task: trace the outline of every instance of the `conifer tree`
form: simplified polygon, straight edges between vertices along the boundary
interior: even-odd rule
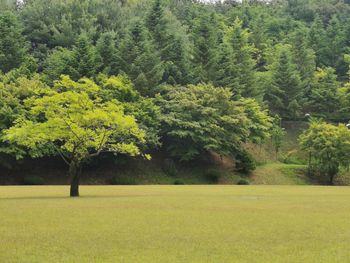
[[[87,35],[83,33],[78,38],[73,49],[73,57],[72,66],[74,70],[74,76],[71,76],[75,79],[83,77],[90,77],[94,76],[98,67],[96,54],[95,47],[91,44],[90,40]]]
[[[340,85],[337,80],[337,76],[335,73],[335,69],[329,67],[327,68],[319,69],[315,72],[311,86],[310,102],[309,106],[310,106],[312,112],[316,115],[324,115],[328,118],[333,118],[339,107],[339,102],[337,92],[340,87]]]
[[[255,97],[258,93],[256,83],[255,67],[256,63],[253,57],[253,54],[255,50],[253,46],[249,42],[249,36],[250,34],[247,29],[243,29],[241,22],[237,17],[232,27],[227,30],[222,47],[221,62],[222,64],[218,66],[225,69],[218,74],[217,85],[229,87],[236,95],[240,95],[246,97]]]
[[[117,50],[115,42],[115,37],[113,32],[107,32],[103,34],[102,34],[98,40],[96,45],[96,49],[100,66],[99,70],[106,74],[111,75],[116,75],[118,72],[119,67],[117,59]]]
[[[194,83],[204,82],[205,83],[214,80],[213,68],[215,67],[215,62],[216,50],[218,43],[218,28],[214,27],[217,23],[215,14],[208,14],[204,12],[204,14],[199,14],[199,16],[194,22],[192,30],[192,37],[193,45],[194,49],[192,62],[193,66],[193,70],[192,75]]]
[[[150,40],[148,31],[140,21],[136,21],[130,28],[123,40],[121,42],[119,48],[119,63],[120,69],[128,75],[135,85],[135,86],[143,95],[153,96],[156,91],[156,87],[161,83],[163,72],[162,65],[157,51]]]
[[[189,71],[188,50],[185,41],[187,37],[180,23],[169,10],[164,10],[164,9],[160,0],[155,0],[150,10],[146,19],[146,25],[150,33],[156,48],[160,53],[161,62],[164,70],[162,78],[162,83],[173,84],[182,84],[187,83]]]
[[[284,45],[277,47],[277,57],[273,64],[268,68],[271,72],[271,83],[269,89],[265,91],[265,99],[268,103],[272,112],[278,114],[284,118],[293,118],[297,117],[297,113],[300,108],[299,101],[301,93],[301,82],[298,70],[296,65],[292,62],[291,47],[288,45]]]
[[[25,59],[26,49],[26,42],[21,34],[22,30],[21,26],[17,18],[14,14],[9,11],[1,12],[0,10],[0,71],[5,73],[11,70],[20,66]]]

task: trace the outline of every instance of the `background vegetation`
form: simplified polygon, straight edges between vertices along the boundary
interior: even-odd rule
[[[44,180],[27,180],[34,166],[43,167],[39,175],[46,174],[47,182],[53,182],[50,171],[57,175],[62,174],[64,162],[68,164],[71,178],[79,178],[80,170],[107,173],[102,182],[90,176],[90,183],[120,182],[116,174],[137,174],[137,169],[154,175],[154,179],[127,179],[125,183],[157,182],[162,183],[218,182],[237,183],[240,179],[253,182],[254,175],[249,179],[244,175],[251,173],[259,164],[279,160],[285,163],[310,164],[308,154],[318,152],[324,145],[312,145],[321,135],[306,141],[307,133],[300,139],[304,153],[298,153],[298,147],[288,148],[288,142],[296,144],[298,140],[290,134],[300,134],[300,130],[288,129],[287,121],[307,121],[306,114],[335,123],[348,121],[350,114],[350,5],[348,1],[329,0],[317,1],[311,0],[231,1],[149,0],[129,1],[113,0],[55,1],[33,0],[22,1],[0,0],[0,7],[0,160],[4,183],[39,181]],[[328,178],[346,172],[348,164],[343,159],[324,164],[330,158],[313,154],[313,166],[308,168],[306,182],[314,182],[311,177]],[[155,157],[148,164],[126,156],[141,156],[149,160],[149,154]],[[336,132],[342,145],[348,141],[345,128],[343,133]],[[201,167],[192,170],[189,174],[198,174],[195,180],[183,176],[196,165]],[[331,137],[324,137],[323,143],[328,144]],[[347,151],[346,145],[341,153],[333,153],[338,156]],[[21,173],[10,167],[20,167]],[[39,163],[32,158],[41,158]]]

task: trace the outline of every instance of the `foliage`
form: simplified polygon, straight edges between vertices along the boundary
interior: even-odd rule
[[[163,128],[162,133],[170,142],[168,146],[172,155],[177,157],[181,160],[190,160],[204,151],[213,151],[223,155],[234,155],[241,147],[242,142],[263,140],[268,135],[267,131],[271,125],[270,119],[252,99],[246,100],[242,99],[238,101],[232,100],[232,96],[230,90],[226,88],[216,88],[211,85],[199,84],[201,85],[192,85],[185,87],[172,87],[160,100],[161,106],[163,110]]]
[[[249,185],[250,184],[248,180],[244,179],[240,179],[237,183],[237,185]]]
[[[44,96],[33,100],[26,100],[24,105],[28,108],[27,115],[17,119],[15,125],[6,130],[4,138],[6,142],[20,145],[26,147],[33,157],[37,157],[44,156],[50,153],[57,152],[70,167],[70,175],[73,177],[72,182],[79,179],[78,175],[82,164],[85,160],[98,155],[102,152],[124,153],[133,156],[140,154],[139,149],[136,144],[138,141],[143,142],[145,136],[143,131],[139,129],[134,117],[125,114],[122,105],[115,100],[104,102],[97,96],[101,88],[88,79],[81,79],[78,83],[65,76],[62,80],[56,83],[53,90]],[[23,157],[21,152],[17,152],[17,157]]]
[[[24,62],[26,53],[26,43],[24,38],[22,35],[22,27],[16,16],[12,12],[8,11],[0,11],[0,71],[5,72],[5,73],[11,70],[20,66]]]
[[[24,176],[22,183],[25,185],[43,185],[45,184],[45,180],[41,177],[37,176],[26,176],[25,178]]]
[[[337,175],[341,167],[348,167],[350,164],[350,132],[346,126],[342,124],[336,125],[330,124],[320,120],[315,119],[310,122],[309,128],[300,137],[300,143],[303,149],[309,153],[311,159],[309,165],[313,166],[322,174],[328,176],[330,184],[333,184],[335,176]]]

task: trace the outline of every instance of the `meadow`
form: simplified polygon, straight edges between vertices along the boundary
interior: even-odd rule
[[[218,186],[82,186],[80,198],[68,198],[68,186],[0,186],[0,262],[12,263],[61,262],[73,263],[86,262],[165,263],[169,262],[268,263],[308,262],[323,263],[350,262],[350,187],[299,186]]]

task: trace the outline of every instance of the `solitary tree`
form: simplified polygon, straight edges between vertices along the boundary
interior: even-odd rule
[[[350,132],[346,126],[342,124],[336,125],[331,124],[318,120],[312,120],[308,129],[299,137],[300,144],[304,150],[308,152],[312,158],[309,164],[313,166],[318,173],[327,176],[329,179],[329,184],[334,184],[334,179],[338,173],[341,167],[349,167],[350,163]]]
[[[144,141],[144,133],[138,126],[134,117],[125,114],[122,105],[117,100],[104,102],[99,97],[100,87],[88,79],[82,79],[78,82],[74,82],[68,77],[64,77],[61,81],[57,82],[53,91],[43,97],[26,101],[26,105],[29,109],[25,117],[17,119],[16,124],[5,131],[4,139],[9,142],[26,148],[32,157],[39,157],[57,152],[68,165],[71,181],[70,196],[79,196],[79,183],[82,166],[85,161],[98,155],[103,152],[123,153],[133,156],[141,154],[136,143]]]

